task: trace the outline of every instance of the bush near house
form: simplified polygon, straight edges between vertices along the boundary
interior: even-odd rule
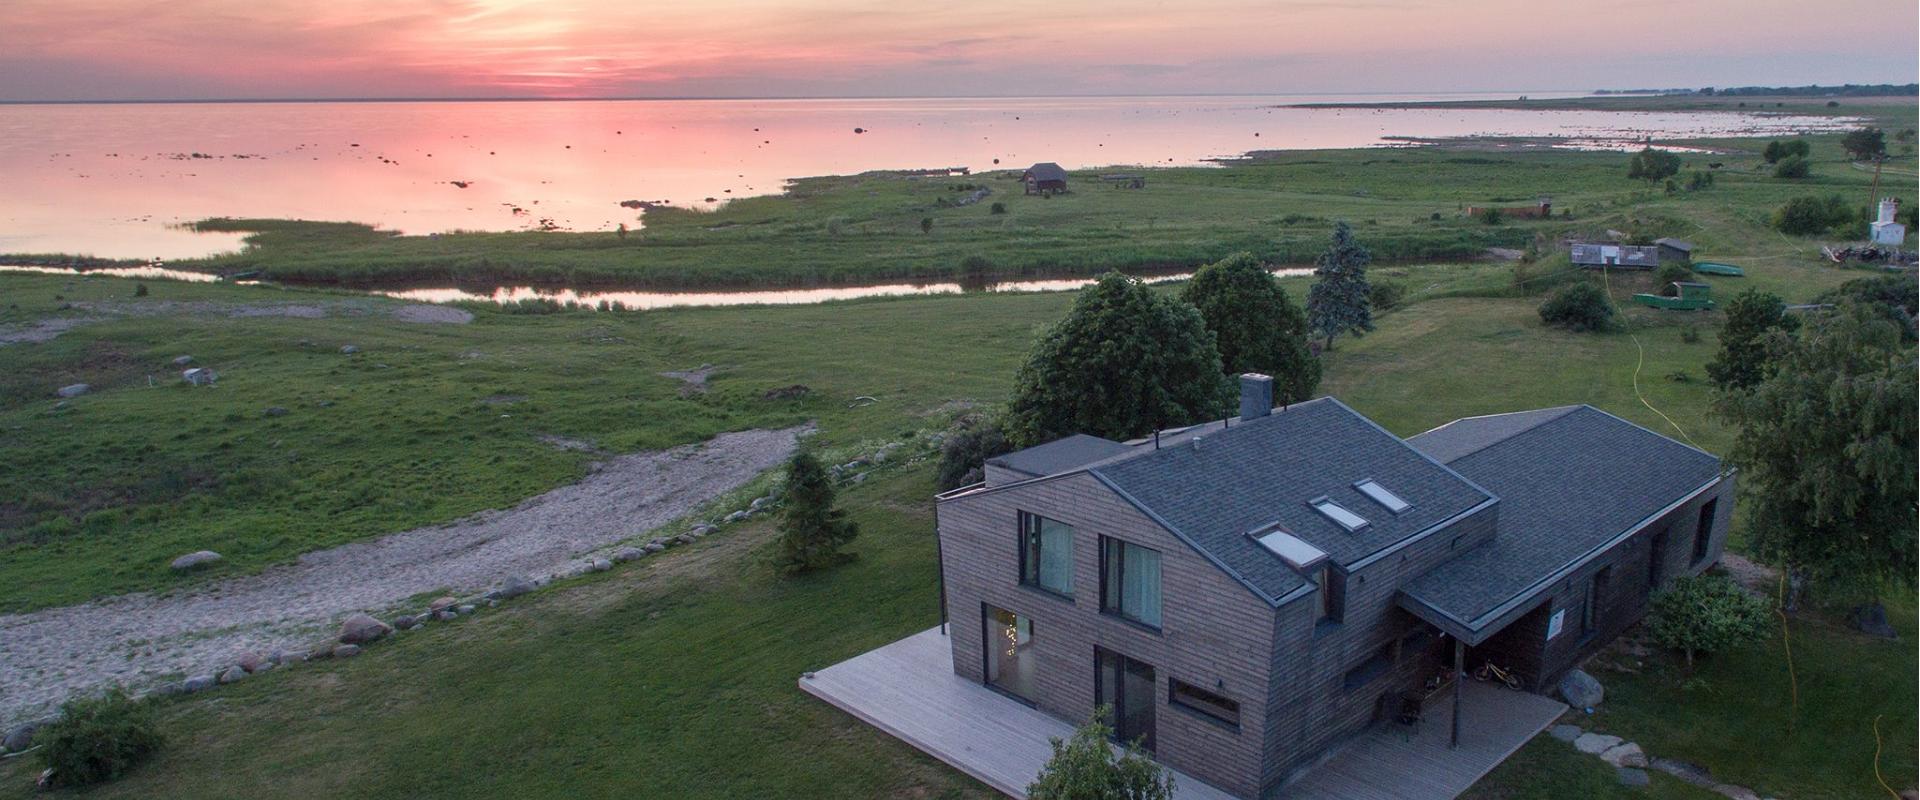
[[[1824,198],[1809,196],[1793,198],[1774,212],[1772,226],[1781,232],[1793,235],[1816,235],[1825,233],[1852,220],[1853,214],[1844,198],[1836,194]]]
[[[56,784],[73,786],[101,783],[121,777],[164,744],[149,707],[117,687],[104,694],[71,700],[63,705],[60,719],[39,731],[33,740],[40,746],[39,757],[46,768],[52,770],[51,780]]]
[[[1588,279],[1562,287],[1539,307],[1539,316],[1548,325],[1578,332],[1611,330],[1615,323],[1613,307],[1600,286]]]
[[[1648,621],[1649,634],[1659,644],[1683,651],[1689,668],[1693,666],[1695,654],[1711,654],[1759,639],[1767,622],[1770,607],[1766,601],[1749,594],[1727,577],[1719,574],[1677,578],[1671,586],[1654,597]]]
[[[1108,743],[1114,732],[1107,722],[1110,712],[1107,706],[1099,706],[1089,721],[1077,729],[1070,740],[1052,739],[1052,756],[1026,790],[1030,800],[1171,800],[1175,780],[1141,750],[1138,742],[1129,743],[1117,757]]]
[[[1008,440],[998,419],[982,414],[970,414],[957,421],[954,432],[944,441],[935,479],[937,489],[944,491],[979,482],[984,479],[984,462],[988,459],[1010,452],[1014,449]]]
[[[1810,175],[1810,162],[1806,158],[1799,156],[1790,156],[1777,163],[1772,175],[1776,178],[1787,179],[1796,179],[1805,178]]]
[[[1684,282],[1693,280],[1692,270],[1684,264],[1670,262],[1660,265],[1655,276],[1658,291],[1662,294],[1668,296],[1677,296],[1677,291],[1673,285],[1676,282]]]

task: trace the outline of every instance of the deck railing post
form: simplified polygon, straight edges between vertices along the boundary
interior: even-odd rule
[[[1453,700],[1453,710],[1450,749],[1457,749],[1459,744],[1462,724],[1462,696],[1464,692],[1465,679],[1464,662],[1464,642],[1456,637],[1454,650],[1455,676],[1455,696]]]

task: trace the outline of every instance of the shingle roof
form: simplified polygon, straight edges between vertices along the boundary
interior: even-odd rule
[[[1684,240],[1670,237],[1664,237],[1655,240],[1655,244],[1672,248],[1683,251],[1690,251],[1694,248],[1692,244]]]
[[[1065,181],[1068,176],[1066,171],[1055,162],[1040,162],[1035,164],[1026,171],[1025,175],[1037,181]]]
[[[1457,422],[1408,440],[1431,455],[1460,452],[1447,460],[1449,466],[1500,496],[1498,531],[1491,541],[1445,563],[1402,587],[1406,596],[1470,627],[1506,602],[1525,595],[1542,579],[1579,561],[1610,540],[1719,477],[1720,459],[1590,406],[1469,419],[1461,432],[1448,432]],[[1466,447],[1476,429],[1487,441],[1480,447]],[[1524,426],[1504,417],[1535,422]],[[1545,411],[1561,412],[1542,420]]]
[[[1343,564],[1355,562],[1491,499],[1486,492],[1330,397],[1278,409],[1268,416],[1244,421],[1181,443],[1090,466],[1090,471],[1273,602],[1307,581],[1246,534],[1274,523]],[[1370,524],[1352,534],[1314,510],[1308,501],[1325,496],[1368,519]],[[1361,493],[1352,484],[1371,477],[1410,503],[1411,508],[1396,516]]]
[[[1443,463],[1450,462],[1581,408],[1581,406],[1563,406],[1551,408],[1463,418],[1440,426],[1406,440],[1410,446]]]
[[[987,463],[1037,477],[1060,473],[1132,451],[1127,445],[1110,440],[1085,434],[1076,434],[1055,441],[989,459]]]

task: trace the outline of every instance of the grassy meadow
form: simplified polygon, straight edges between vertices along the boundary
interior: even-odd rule
[[[982,293],[795,306],[521,314],[479,308],[471,325],[424,325],[391,318],[396,302],[322,291],[150,281],[144,298],[125,280],[0,274],[0,330],[66,318],[96,319],[47,342],[0,347],[0,613],[16,612],[132,590],[163,590],[265,568],[310,550],[504,506],[582,475],[593,456],[552,447],[541,436],[577,437],[614,453],[696,441],[720,431],[817,420],[826,446],[896,440],[967,404],[1001,402],[1027,345],[1071,303],[1071,295]],[[991,797],[983,786],[798,691],[796,677],[938,622],[929,466],[910,463],[842,493],[863,531],[852,564],[807,578],[784,578],[769,567],[773,530],[764,520],[376,647],[358,659],[297,665],[213,693],[160,702],[169,747],[123,781],[73,795],[105,797]],[[1476,237],[1471,250],[1575,230],[1612,228],[1692,239],[1698,257],[1744,265],[1749,278],[1709,278],[1720,300],[1753,285],[1801,302],[1864,272],[1820,261],[1815,240],[1784,237],[1763,226],[1772,208],[1801,193],[1865,197],[1868,176],[1848,167],[1833,137],[1816,138],[1814,177],[1781,182],[1756,169],[1761,142],[1731,141],[1713,189],[1669,196],[1624,178],[1624,154],[1373,150],[1271,154],[1218,169],[1154,170],[1144,193],[1093,188],[1047,201],[992,184],[1010,212],[929,206],[955,179],[821,178],[818,194],[742,199],[711,215],[669,213],[623,243],[610,234],[481,234],[418,239],[295,226],[242,257],[268,269],[437,278],[497,269],[591,269],[666,283],[833,281],[943,273],[978,252],[1000,271],[1051,271],[1043,256],[1085,270],[1205,260],[1238,248],[1307,260],[1339,217],[1383,253],[1407,243]],[[1707,450],[1725,452],[1732,432],[1709,416],[1706,377],[1720,314],[1670,314],[1626,305],[1627,332],[1576,335],[1542,327],[1535,308],[1565,265],[1549,256],[1519,290],[1512,265],[1416,256],[1371,272],[1408,287],[1410,305],[1380,316],[1376,333],[1335,343],[1321,388],[1405,436],[1460,416],[1583,401],[1670,434],[1633,385]],[[1876,796],[1874,719],[1880,719],[1879,768],[1897,790],[1915,785],[1915,609],[1910,598],[1890,600],[1901,642],[1869,640],[1820,612],[1792,621],[1796,709],[1779,636],[1706,661],[1690,676],[1667,654],[1600,676],[1610,696],[1592,725],[1764,792],[1795,798]],[[1659,774],[1650,790],[1622,789],[1596,760],[1542,738],[1472,790],[1475,800],[1564,797],[1712,797]],[[1522,202],[1548,193],[1572,218],[1495,227],[1458,218],[1458,205]],[[184,388],[167,360],[186,353],[222,373],[217,389]],[[165,560],[207,546],[229,556],[216,571],[177,579]],[[323,319],[231,315],[232,309],[293,303],[346,309]],[[0,761],[0,798],[33,796],[29,758]],[[684,396],[660,371],[720,364],[708,393]],[[1615,299],[1652,288],[1648,275],[1612,276]],[[97,389],[58,408],[53,389],[80,380]],[[797,383],[814,389],[802,400],[765,400],[765,390]],[[365,240],[336,252],[333,236]],[[1284,281],[1299,301],[1309,281]]]

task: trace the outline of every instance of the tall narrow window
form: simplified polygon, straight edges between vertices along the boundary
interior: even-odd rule
[[[1101,610],[1156,628],[1162,623],[1161,554],[1157,551],[1117,539],[1101,537],[1102,579]]]
[[[986,604],[983,608],[985,620],[985,675],[988,684],[1029,701],[1035,700],[1037,670],[1032,652],[1034,644],[1032,622],[1029,618]]]
[[[1588,585],[1586,599],[1583,610],[1582,636],[1590,636],[1597,630],[1597,618],[1610,578],[1612,566],[1600,568],[1592,577]]]
[[[1712,533],[1717,509],[1717,498],[1706,503],[1700,509],[1693,548],[1692,561],[1695,566],[1699,566],[1708,556],[1711,546]]]
[[[1345,578],[1344,574],[1330,565],[1321,566],[1317,574],[1318,592],[1318,613],[1317,622],[1321,624],[1339,623],[1342,619],[1344,612],[1344,600]]]
[[[1068,597],[1072,597],[1073,528],[1063,523],[1021,511],[1021,582]]]

